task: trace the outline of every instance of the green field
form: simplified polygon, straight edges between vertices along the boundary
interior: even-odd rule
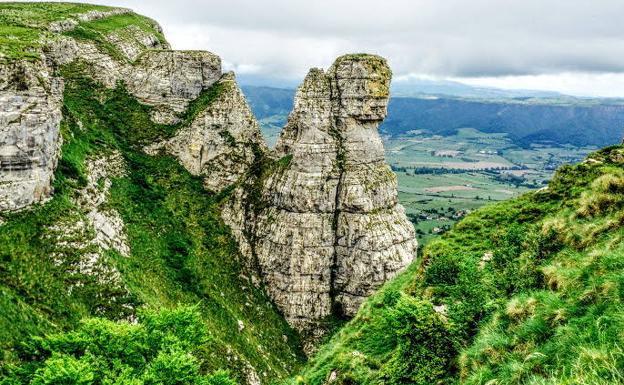
[[[398,176],[399,198],[416,229],[419,240],[423,245],[433,237],[442,233],[458,220],[475,209],[489,203],[509,199],[529,190],[540,188],[551,178],[555,169],[562,164],[578,162],[595,149],[591,147],[580,148],[571,146],[549,145],[534,145],[529,149],[517,147],[506,134],[486,134],[473,129],[466,128],[451,136],[433,136],[421,131],[413,131],[405,136],[385,139],[386,159]]]

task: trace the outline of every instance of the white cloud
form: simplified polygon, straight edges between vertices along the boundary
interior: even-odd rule
[[[516,76],[486,77],[472,78],[460,78],[452,79],[471,85],[511,89],[554,90],[568,95],[602,97],[624,97],[624,74],[620,73],[569,73]]]
[[[374,0],[318,0],[312,1],[290,0],[175,0],[96,0],[100,3],[130,7],[159,21],[174,48],[207,49],[218,54],[235,69],[268,77],[302,78],[309,67],[316,66],[327,67],[337,55],[348,52],[370,52],[380,54],[388,58],[395,75],[402,76],[410,73],[445,78],[451,77],[502,85],[526,82],[532,87],[557,87],[561,92],[568,89],[585,94],[614,94],[624,97],[624,90],[618,74],[624,73],[624,30],[621,25],[624,14],[624,1],[620,0]],[[615,83],[608,87],[609,78]]]

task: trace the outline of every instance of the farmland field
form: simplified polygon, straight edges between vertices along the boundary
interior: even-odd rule
[[[508,199],[529,190],[543,187],[551,177],[554,170],[561,164],[577,162],[595,148],[564,145],[533,145],[529,148],[519,148],[504,134],[485,134],[473,129],[459,129],[456,135],[447,136],[431,135],[421,131],[413,131],[399,137],[385,137],[386,159],[398,176],[399,198],[416,229],[419,241],[423,244],[436,235],[441,234],[459,219],[474,209],[492,202]]]

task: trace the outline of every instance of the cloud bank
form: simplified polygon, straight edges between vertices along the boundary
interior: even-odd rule
[[[550,89],[565,83],[567,93],[624,96],[624,29],[621,25],[624,15],[624,1],[620,0],[385,0],[322,0],[310,1],[288,0],[231,0],[227,1],[171,0],[99,0],[104,4],[126,6],[156,19],[161,23],[170,42],[176,49],[207,49],[220,55],[228,67],[240,73],[271,79],[301,79],[311,66],[327,67],[336,56],[349,52],[370,52],[387,57],[396,75],[423,75],[431,77],[463,79],[502,86],[520,86],[529,79],[532,88]],[[574,86],[574,75],[579,73],[579,84]],[[592,77],[599,79],[593,84]]]

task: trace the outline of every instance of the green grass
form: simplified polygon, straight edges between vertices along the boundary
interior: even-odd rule
[[[95,10],[106,11],[115,8],[88,4],[64,3],[31,3],[9,2],[0,4],[0,61],[11,62],[18,60],[25,60],[32,61],[40,59],[40,53],[45,39],[54,39],[57,35],[48,31],[49,25],[53,22],[75,17],[80,14]],[[64,34],[77,38],[93,41],[102,49],[119,59],[124,59],[118,48],[106,40],[106,35],[113,33],[119,33],[122,38],[133,38],[123,29],[131,25],[136,26],[144,31],[156,36],[162,43],[166,42],[162,34],[156,30],[154,20],[132,13],[128,13],[89,22],[81,22],[73,31],[69,31]]]
[[[249,364],[264,378],[271,380],[282,378],[300,365],[302,357],[296,333],[291,330],[264,292],[252,283],[249,274],[239,262],[241,257],[228,229],[220,219],[220,205],[225,196],[210,194],[203,189],[201,178],[190,175],[174,158],[167,156],[148,156],[140,150],[144,144],[174,133],[180,126],[153,125],[149,120],[149,108],[140,104],[126,92],[122,84],[113,90],[105,90],[84,76],[78,64],[61,71],[65,79],[63,134],[64,142],[57,172],[53,200],[29,210],[5,216],[6,223],[0,227],[0,289],[3,294],[0,315],[0,336],[4,362],[20,363],[21,344],[32,336],[75,328],[81,318],[95,315],[113,319],[125,318],[130,311],[127,305],[169,309],[182,305],[196,305],[207,327],[210,338],[202,354],[202,364],[207,370],[230,369],[241,380]],[[84,214],[72,202],[72,195],[85,184],[85,160],[92,156],[105,154],[111,151],[120,151],[128,167],[128,176],[114,179],[108,206],[117,210],[125,222],[125,229],[132,252],[128,258],[111,251],[105,255],[105,262],[119,270],[126,289],[102,286],[94,277],[74,274],[70,268],[87,250],[73,250],[62,264],[55,263],[52,253],[58,245],[49,240],[50,225],[84,219]],[[222,93],[219,89],[210,89],[193,103],[181,125],[188,124],[197,113]],[[245,328],[239,332],[239,320]]]
[[[293,381],[308,384],[321,384],[331,377],[335,384],[585,384],[621,383],[624,377],[623,328],[624,240],[624,148],[615,146],[590,155],[591,162],[565,167],[558,171],[546,191],[527,193],[518,198],[481,208],[458,223],[451,231],[429,242],[418,261],[396,280],[390,282],[366,302],[355,317],[326,344]]]
[[[77,27],[63,34],[81,40],[85,40],[95,42],[101,50],[107,53],[112,57],[118,60],[123,61],[127,60],[121,51],[115,45],[108,41],[107,36],[111,34],[115,34],[125,40],[134,39],[132,32],[125,29],[130,26],[137,27],[141,30],[149,34],[155,35],[162,44],[167,43],[161,32],[157,31],[155,27],[155,22],[148,18],[134,13],[115,15],[94,21],[80,23]]]

